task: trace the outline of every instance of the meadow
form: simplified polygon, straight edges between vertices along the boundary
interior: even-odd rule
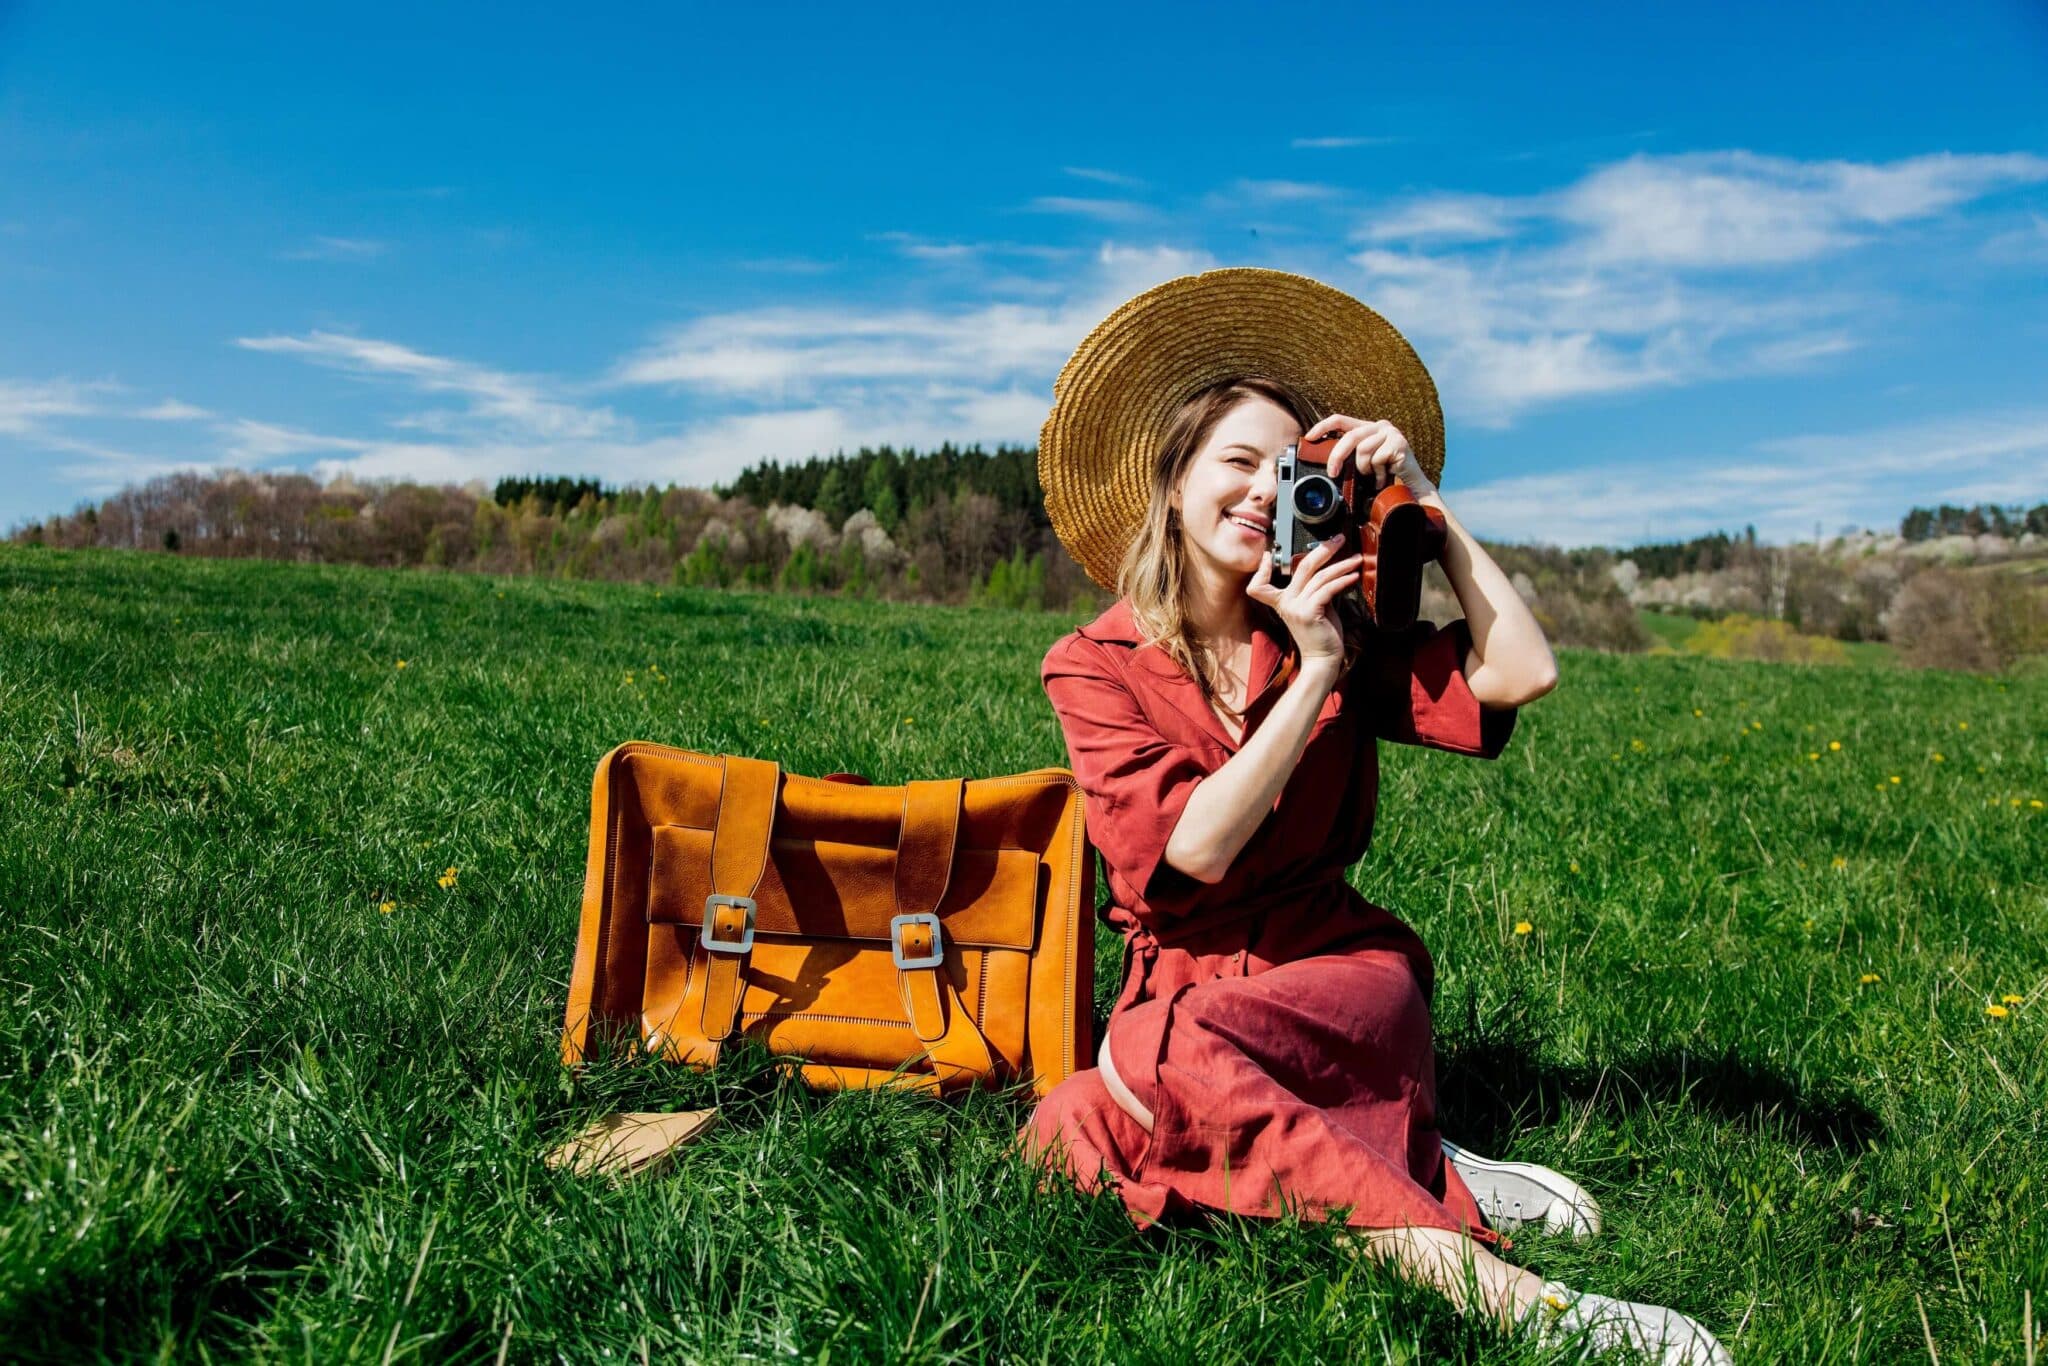
[[[1065,761],[1036,667],[1068,616],[618,585],[0,546],[0,1354],[16,1359],[1101,1361],[1546,1360],[1343,1251],[1319,1223],[1216,1220],[1141,1234],[1114,1202],[1039,1184],[1007,1151],[1028,1098],[808,1094],[754,1050],[710,1074],[625,1059],[572,1076],[557,1061],[596,759],[625,738],[776,758],[794,772],[861,771],[878,780],[1016,771]],[[1387,746],[1380,823],[1355,885],[1414,922],[1434,950],[1445,1132],[1482,1153],[1551,1162],[1589,1185],[1607,1213],[1596,1241],[1518,1236],[1514,1258],[1568,1284],[1685,1308],[1747,1361],[2030,1361],[2048,1304],[2048,679],[1561,652],[1561,688],[1529,710],[1497,763]],[[719,1105],[722,1127],[658,1178],[617,1186],[544,1168],[540,1154],[603,1111]],[[1115,992],[1119,945],[1099,941],[1099,1009]]]

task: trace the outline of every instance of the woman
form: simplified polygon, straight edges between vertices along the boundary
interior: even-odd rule
[[[1127,937],[1126,976],[1097,1060],[1043,1099],[1023,1137],[1086,1189],[1112,1186],[1141,1225],[1198,1207],[1255,1215],[1343,1211],[1353,1245],[1500,1322],[1659,1352],[1669,1361],[1725,1361],[1713,1336],[1681,1313],[1568,1291],[1499,1260],[1484,1212],[1588,1232],[1597,1225],[1589,1196],[1554,1171],[1469,1157],[1446,1144],[1436,1129],[1428,951],[1405,925],[1349,888],[1344,871],[1364,853],[1374,816],[1379,738],[1489,758],[1502,752],[1519,709],[1553,689],[1557,670],[1541,630],[1502,572],[1450,513],[1403,428],[1421,432],[1441,469],[1441,420],[1426,373],[1396,332],[1364,306],[1312,281],[1268,271],[1230,270],[1173,281],[1123,306],[1069,360],[1041,441],[1041,474],[1054,527],[1090,574],[1120,590],[1118,604],[1050,649],[1042,671],[1111,881],[1110,921]],[[1330,540],[1310,551],[1277,588],[1270,545],[1282,452],[1298,444],[1336,475],[1355,469],[1363,496],[1396,481],[1443,514],[1449,538],[1441,562],[1466,616],[1449,626],[1376,636],[1365,621],[1358,547]],[[1403,421],[1352,416],[1372,406]]]

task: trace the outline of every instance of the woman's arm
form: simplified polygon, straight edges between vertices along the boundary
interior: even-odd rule
[[[1534,701],[1556,688],[1557,666],[1543,631],[1505,574],[1444,504],[1441,494],[1433,488],[1418,500],[1443,512],[1448,535],[1441,562],[1469,626],[1473,644],[1464,671],[1471,692],[1482,705],[1517,708]]]
[[[1188,876],[1208,884],[1219,882],[1274,805],[1303,752],[1324,701],[1339,677],[1338,661],[1323,659],[1307,660],[1240,751],[1194,788],[1164,850],[1164,861]]]
[[[1390,421],[1367,421],[1336,413],[1315,423],[1302,437],[1305,444],[1334,429],[1343,433],[1332,447],[1327,466],[1334,479],[1346,463],[1354,464],[1367,495],[1398,479],[1422,502],[1443,512],[1448,536],[1441,562],[1467,621],[1473,644],[1463,671],[1472,694],[1483,706],[1506,708],[1523,706],[1550,692],[1557,683],[1556,663],[1540,627],[1502,570],[1450,512],[1434,484],[1422,470],[1406,438]]]

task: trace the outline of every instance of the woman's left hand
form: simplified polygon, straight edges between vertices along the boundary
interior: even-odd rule
[[[1339,479],[1347,465],[1355,466],[1361,477],[1362,489],[1368,497],[1398,480],[1418,498],[1437,492],[1436,487],[1422,469],[1404,434],[1388,420],[1363,420],[1340,414],[1333,414],[1317,422],[1302,435],[1303,446],[1331,432],[1341,433],[1325,455],[1329,476]]]

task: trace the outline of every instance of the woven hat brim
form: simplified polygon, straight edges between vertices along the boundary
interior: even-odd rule
[[[1120,562],[1146,511],[1154,468],[1173,414],[1185,401],[1216,382],[1255,375],[1277,380],[1300,392],[1320,413],[1389,420],[1407,437],[1425,474],[1440,481],[1444,457],[1443,417],[1434,383],[1414,350],[1393,325],[1358,300],[1308,277],[1262,268],[1228,268],[1173,279],[1125,302],[1091,332],[1070,357],[1055,383],[1053,407],[1040,432],[1039,470],[1048,516],[1063,544],[1096,583],[1114,591]]]

